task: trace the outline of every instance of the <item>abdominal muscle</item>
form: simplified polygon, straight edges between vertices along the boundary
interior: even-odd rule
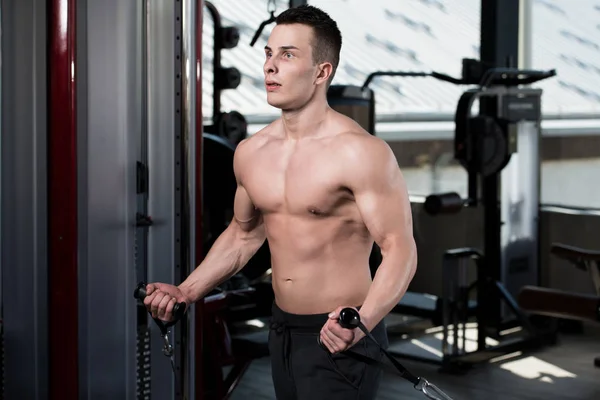
[[[315,314],[328,313],[340,306],[361,306],[371,285],[371,274],[369,266],[369,258],[373,243],[364,226],[352,221],[346,221],[339,217],[325,217],[315,216],[301,217],[285,215],[271,215],[264,218],[271,255],[272,267],[272,282],[276,304],[284,311],[296,314]]]

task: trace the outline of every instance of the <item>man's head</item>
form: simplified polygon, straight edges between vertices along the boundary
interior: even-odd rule
[[[341,34],[335,21],[325,12],[313,6],[306,5],[288,9],[280,14],[276,20],[276,25],[271,33],[265,50],[266,58],[264,67],[265,79],[267,84],[268,100],[271,105],[282,109],[298,107],[309,101],[318,89],[324,96],[335,74],[339,61],[342,42]],[[268,85],[269,82],[278,82],[281,86],[272,87]]]

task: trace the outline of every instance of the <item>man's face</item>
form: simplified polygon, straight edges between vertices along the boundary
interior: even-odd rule
[[[313,63],[312,50],[311,44],[313,32],[311,27],[299,24],[290,24],[288,25],[276,25],[272,31],[265,49],[265,62],[264,66],[265,82],[267,93],[267,100],[270,105],[285,110],[297,109],[305,105],[310,99],[314,93],[319,72],[319,67]]]

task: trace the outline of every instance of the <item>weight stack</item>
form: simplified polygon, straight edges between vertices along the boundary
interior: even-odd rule
[[[358,86],[346,85],[331,85],[328,90],[327,97],[330,107],[355,121],[364,129],[371,134],[375,136],[375,101],[374,92],[369,88],[363,88]]]

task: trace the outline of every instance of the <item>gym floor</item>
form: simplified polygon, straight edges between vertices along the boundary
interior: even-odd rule
[[[439,387],[455,400],[480,399],[490,400],[557,399],[600,399],[600,369],[594,367],[594,358],[600,355],[600,327],[585,324],[583,334],[560,334],[558,344],[494,363],[482,364],[464,375],[453,375],[438,373],[437,366],[420,362],[400,360],[413,373],[424,377]],[[248,398],[257,400],[276,399],[272,385],[270,363],[268,358],[254,360],[231,397],[232,400],[241,400]],[[385,372],[378,398],[382,400],[413,399],[427,399],[424,395],[413,389],[410,383],[399,377]],[[390,338],[390,349],[394,350],[407,344],[400,339]]]

